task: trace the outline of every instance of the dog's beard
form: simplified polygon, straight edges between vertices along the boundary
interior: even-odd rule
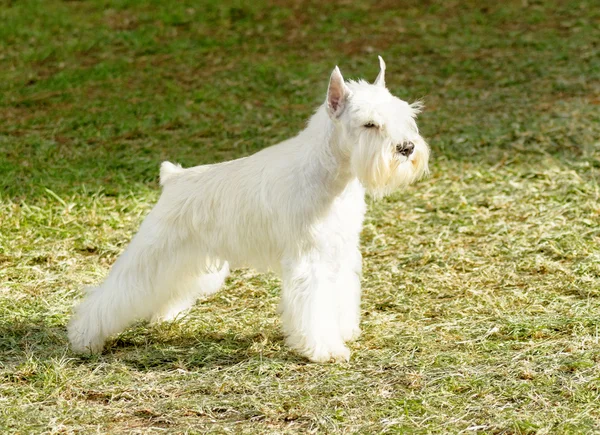
[[[396,151],[396,146],[390,142],[382,147],[380,140],[370,140],[366,137],[362,137],[359,141],[352,154],[351,161],[353,172],[372,197],[378,198],[390,194],[396,189],[405,187],[419,179],[428,172],[429,146],[420,138],[414,142],[415,148],[411,155],[405,156]]]

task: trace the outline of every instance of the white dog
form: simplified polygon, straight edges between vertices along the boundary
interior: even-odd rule
[[[365,211],[365,189],[376,198],[411,184],[428,171],[429,148],[419,133],[415,120],[420,108],[394,97],[385,86],[385,64],[380,56],[380,72],[374,83],[345,81],[337,67],[332,72],[325,102],[311,118],[306,128],[295,137],[250,156],[227,162],[184,169],[168,162],[162,164],[160,174],[162,195],[123,254],[118,258],[104,283],[89,291],[77,309],[68,329],[73,350],[100,351],[106,339],[139,319],[168,320],[192,306],[197,298],[215,293],[223,284],[231,267],[249,266],[261,270],[273,270],[281,276],[283,285],[280,309],[287,344],[312,361],[348,360],[350,353],[344,342],[359,336],[361,258],[359,239]]]

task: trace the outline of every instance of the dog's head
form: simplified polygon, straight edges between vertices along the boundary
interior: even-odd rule
[[[385,85],[385,63],[380,56],[380,71],[373,85],[361,80],[345,82],[337,66],[332,72],[325,105],[328,113],[338,132],[340,141],[339,146],[350,158],[352,172],[373,196],[381,196],[391,193],[394,189],[406,186],[422,177],[428,170],[429,147],[419,133],[415,119],[421,108],[419,103],[410,104],[392,95]]]

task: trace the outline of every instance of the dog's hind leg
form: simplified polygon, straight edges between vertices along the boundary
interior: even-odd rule
[[[68,328],[69,339],[75,351],[99,351],[108,337],[123,330],[136,320],[149,318],[164,307],[172,297],[183,289],[189,289],[189,285],[198,273],[198,251],[190,237],[184,234],[177,234],[174,230],[175,225],[170,225],[160,214],[156,207],[146,219],[126,250],[116,261],[104,283],[97,287],[90,289],[76,309]]]
[[[150,322],[170,321],[175,319],[181,314],[193,306],[197,299],[202,298],[206,298],[217,292],[223,285],[229,273],[229,265],[226,261],[218,270],[202,274],[190,282],[190,288],[185,291],[176,293],[170,300],[151,316]]]

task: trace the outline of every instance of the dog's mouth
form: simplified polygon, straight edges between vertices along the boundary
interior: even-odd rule
[[[405,157],[409,157],[413,152],[415,147],[413,143],[409,141],[407,141],[400,144],[396,145],[396,153]]]

